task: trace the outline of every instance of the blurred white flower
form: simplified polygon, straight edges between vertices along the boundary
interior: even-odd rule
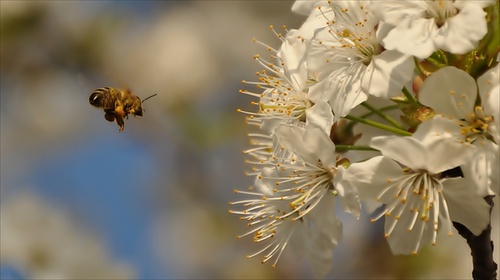
[[[422,59],[429,57],[438,48],[456,54],[463,54],[474,49],[478,41],[482,39],[487,32],[486,13],[483,8],[495,2],[490,0],[469,1],[465,0],[455,1],[449,0],[431,1],[427,0],[411,1],[392,1],[372,0],[373,11],[385,22],[394,27],[383,40],[385,48],[392,50],[398,50],[406,54],[410,54]]]
[[[111,259],[105,249],[105,245],[99,240],[84,231],[77,225],[61,210],[53,207],[36,195],[23,193],[4,198],[2,202],[0,217],[1,242],[0,252],[2,264],[12,265],[21,271],[26,278],[33,279],[131,279],[135,277],[132,267],[127,264],[117,262]]]

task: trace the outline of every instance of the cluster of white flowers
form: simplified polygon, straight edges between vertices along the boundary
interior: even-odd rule
[[[341,238],[342,226],[335,213],[335,205],[338,200],[345,211],[359,218],[362,202],[372,200],[384,206],[381,212],[373,214],[373,221],[385,217],[385,235],[394,254],[415,254],[426,244],[436,244],[438,233],[453,234],[453,222],[459,222],[477,236],[490,224],[490,207],[483,198],[499,192],[499,143],[500,97],[498,56],[499,22],[495,1],[426,0],[414,1],[333,1],[296,1],[291,11],[309,16],[299,29],[285,30],[285,36],[271,28],[282,42],[279,50],[265,45],[270,53],[270,61],[258,56],[254,57],[264,69],[258,73],[258,82],[243,82],[257,85],[257,91],[244,90],[240,92],[258,99],[255,112],[240,111],[248,115],[248,123],[254,131],[249,134],[251,146],[246,152],[253,170],[247,174],[255,177],[255,184],[248,190],[236,190],[249,199],[230,203],[235,209],[229,211],[247,221],[250,231],[242,236],[252,235],[255,242],[264,244],[262,249],[249,257],[260,255],[264,262],[270,260],[275,266],[286,246],[306,255],[318,275],[324,275],[330,268],[333,250]],[[363,133],[368,126],[378,128],[378,135]],[[369,112],[356,117],[359,107]],[[400,121],[390,117],[399,113]]]

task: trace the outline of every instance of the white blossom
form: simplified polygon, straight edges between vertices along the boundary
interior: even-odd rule
[[[461,0],[457,1],[447,0],[429,1],[431,0],[399,1],[372,0],[373,11],[385,22],[394,27],[383,40],[385,48],[392,50],[397,50],[424,59],[428,57],[438,48],[456,54],[463,54],[474,49],[478,41],[482,39],[487,32],[486,13],[483,8],[495,2],[481,0],[477,1]]]
[[[412,137],[389,136],[376,137],[371,141],[371,146],[381,151],[382,155],[375,157],[364,162],[352,164],[347,171],[347,183],[356,184],[361,199],[373,199],[384,205],[384,210],[374,217],[372,221],[385,217],[385,235],[394,254],[415,254],[425,245],[429,243],[436,244],[438,233],[442,231],[451,236],[453,227],[452,221],[460,222],[478,236],[489,224],[489,206],[477,192],[473,181],[466,177],[449,178],[445,171],[458,167],[471,158],[473,150],[464,148],[462,154],[456,152],[460,147],[470,145],[468,143],[450,142],[428,139],[432,129],[430,123],[423,123]]]
[[[318,7],[323,13],[325,24],[319,28],[311,42],[308,54],[308,64],[311,71],[318,73],[318,84],[310,88],[311,99],[315,102],[319,100],[328,101],[337,120],[346,115],[355,107],[366,100],[368,94],[380,97],[392,97],[400,94],[404,84],[413,77],[413,61],[411,56],[401,54],[397,51],[385,50],[380,41],[380,31],[378,17],[374,16],[367,1],[331,1],[327,7]]]
[[[255,112],[238,111],[249,114],[251,119],[260,119],[263,129],[271,134],[275,127],[282,122],[297,124],[301,122],[307,123],[312,122],[322,127],[326,134],[329,132],[333,123],[333,116],[330,108],[325,101],[311,102],[308,92],[309,91],[308,78],[308,69],[305,64],[306,41],[297,34],[300,30],[290,30],[284,38],[278,35],[282,40],[282,45],[279,51],[275,50],[268,46],[268,50],[272,51],[271,58],[275,60],[274,62],[267,61],[257,54],[254,58],[266,69],[257,73],[259,78],[259,82],[252,82],[244,81],[244,83],[257,85],[259,90],[264,92],[255,92],[247,90],[241,90],[242,93],[259,98],[259,102],[252,102],[252,104],[259,106],[259,110]]]
[[[256,243],[267,242],[263,249],[248,257],[264,254],[263,263],[275,257],[273,265],[276,265],[281,254],[288,244],[293,243],[294,250],[305,249],[305,254],[316,261],[312,260],[313,266],[317,267],[319,275],[327,272],[331,263],[333,249],[341,238],[342,230],[341,223],[336,217],[335,212],[336,196],[340,197],[344,209],[359,218],[360,206],[355,188],[346,188],[342,178],[345,170],[343,166],[337,166],[339,158],[335,154],[335,146],[321,128],[313,124],[307,125],[305,129],[297,126],[282,124],[275,129],[275,142],[279,149],[269,160],[256,178],[254,189],[247,191],[236,191],[242,194],[253,196],[254,198],[231,203],[231,205],[242,205],[247,208],[243,210],[231,210],[231,213],[242,215],[242,219],[247,220],[252,229],[242,236],[253,235]]]
[[[440,131],[434,133],[441,133],[453,134],[452,140],[456,141],[472,143],[475,149],[474,157],[463,166],[464,172],[475,178],[477,182],[478,192],[484,196],[498,192],[498,184],[494,185],[493,182],[498,181],[498,171],[493,167],[498,166],[499,157],[498,152],[499,131],[497,122],[500,117],[499,106],[499,88],[498,83],[499,67],[496,66],[480,78],[477,83],[472,77],[462,70],[452,67],[445,67],[437,71],[427,78],[423,85],[419,94],[419,99],[423,104],[432,108],[440,116],[449,119],[439,121],[449,123]],[[461,149],[454,152],[461,153]]]

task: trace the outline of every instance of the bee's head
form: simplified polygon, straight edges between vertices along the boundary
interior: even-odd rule
[[[142,107],[142,105],[138,107],[137,107],[134,113],[134,115],[139,116],[143,116],[143,111],[144,111]]]
[[[103,93],[98,91],[96,91],[92,93],[89,98],[89,103],[94,106],[97,107],[101,107],[103,102]]]
[[[140,106],[138,106],[138,107],[134,114],[139,116],[143,116],[143,111],[146,111],[142,108],[142,104],[147,100],[157,95],[158,94],[154,94],[140,101]]]

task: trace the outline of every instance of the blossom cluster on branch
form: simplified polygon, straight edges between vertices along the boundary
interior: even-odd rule
[[[372,214],[372,220],[385,219],[385,236],[394,254],[416,254],[424,245],[437,243],[439,233],[454,234],[453,221],[462,224],[477,236],[490,225],[490,206],[483,198],[499,193],[499,168],[500,74],[498,59],[500,37],[498,3],[492,0],[346,1],[295,1],[291,11],[308,16],[300,28],[288,30],[285,26],[282,34],[271,27],[282,43],[278,50],[258,41],[267,48],[270,57],[254,56],[264,70],[257,72],[258,80],[243,82],[257,87],[240,91],[254,98],[255,111],[238,110],[248,116],[250,147],[243,152],[248,155],[249,175],[255,178],[253,186],[245,190],[235,190],[246,199],[229,203],[235,209],[229,210],[248,223],[249,231],[239,237],[250,236],[263,246],[249,257],[259,257],[275,266],[286,248],[305,254],[318,275],[324,275],[331,267],[333,250],[340,241],[343,232],[342,225],[335,212],[337,203],[341,204],[340,208],[358,218],[365,201],[379,203],[382,207]]]

